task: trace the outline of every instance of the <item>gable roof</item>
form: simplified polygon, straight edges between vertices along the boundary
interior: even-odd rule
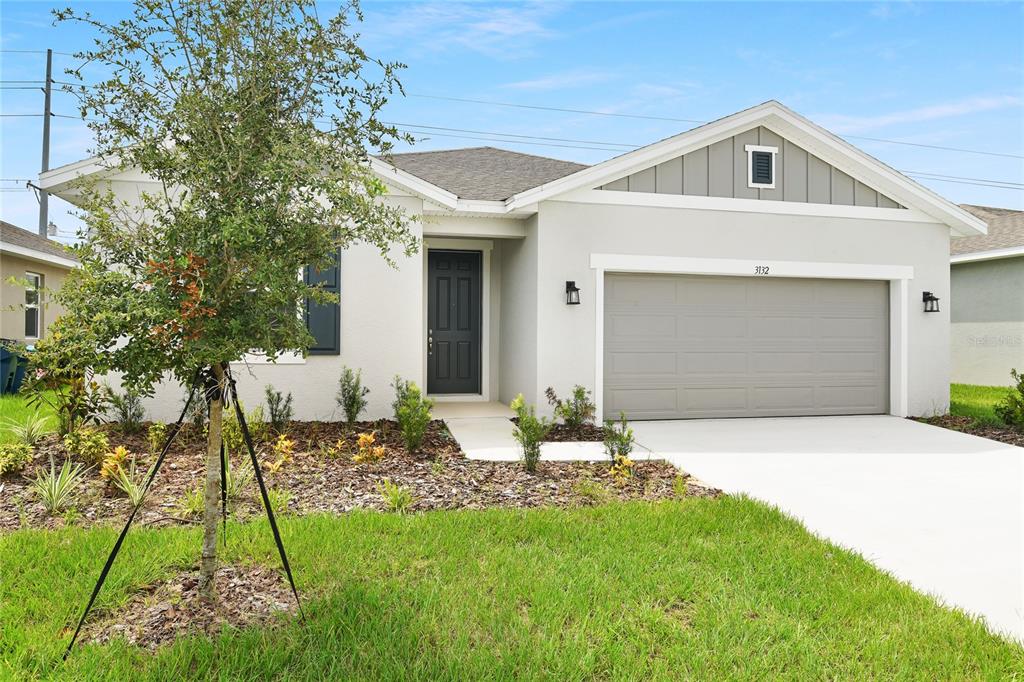
[[[5,221],[0,220],[0,251],[66,267],[74,267],[79,261],[64,245],[40,236],[30,231],[18,227]]]
[[[950,241],[951,262],[967,262],[1019,255],[1024,255],[1024,211],[1002,208],[963,204],[963,208],[988,223],[988,233],[984,235],[955,238]]]
[[[486,146],[460,149],[392,154],[387,160],[397,168],[418,177],[463,199],[501,201],[518,193],[579,171],[587,167],[583,164]]]
[[[986,233],[984,221],[779,103],[772,100],[616,157],[519,193],[506,200],[507,209],[513,210],[575,191],[593,188],[658,164],[758,126],[763,126],[798,145],[868,186],[890,197],[903,206],[920,211],[936,221],[948,225],[955,233],[966,236]]]

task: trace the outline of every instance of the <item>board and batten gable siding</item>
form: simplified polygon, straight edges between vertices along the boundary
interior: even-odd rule
[[[603,185],[598,189],[651,193],[769,200],[889,208],[903,208],[899,204],[764,127],[758,127]],[[775,160],[775,189],[748,187],[746,145],[773,146],[779,148]]]

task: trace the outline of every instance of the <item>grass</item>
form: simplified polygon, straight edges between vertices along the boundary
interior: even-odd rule
[[[23,530],[0,538],[0,563],[0,678],[105,679],[278,679],[301,680],[342,679],[1003,679],[1024,678],[1023,650],[987,632],[979,622],[947,609],[873,568],[863,558],[814,538],[797,523],[764,505],[745,498],[728,497],[570,509],[456,511],[409,515],[355,512],[340,516],[283,517],[280,521],[308,618],[268,629],[222,632],[217,639],[184,639],[152,655],[119,643],[79,647],[65,665],[59,658],[116,531],[112,529]],[[98,602],[104,612],[125,601],[132,591],[194,563],[198,557],[199,529],[134,530]],[[266,523],[230,526],[226,554],[231,561],[277,562]]]
[[[994,410],[995,405],[1003,399],[1012,389],[1004,386],[984,386],[964,384],[950,384],[950,413],[956,416],[964,416],[972,418],[981,423],[1005,426]]]
[[[13,441],[14,437],[7,425],[8,422],[24,423],[30,417],[37,413],[37,408],[27,405],[27,397],[21,394],[5,394],[0,396],[0,444]],[[40,409],[40,413],[50,417],[50,427],[56,429],[57,421],[51,409],[45,405]]]

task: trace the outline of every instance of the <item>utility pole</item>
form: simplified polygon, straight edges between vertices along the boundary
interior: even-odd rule
[[[47,49],[46,66],[46,77],[44,91],[44,105],[43,128],[41,172],[46,172],[49,168],[50,129],[51,117],[52,64],[52,49]],[[48,213],[48,191],[39,189],[39,211],[38,232],[41,237],[47,238]]]

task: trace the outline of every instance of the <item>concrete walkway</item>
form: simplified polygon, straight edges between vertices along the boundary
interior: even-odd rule
[[[730,493],[745,493],[772,504],[804,523],[811,531],[862,554],[879,567],[945,603],[984,617],[991,628],[1024,641],[1024,449],[895,417],[869,416],[636,422],[633,426],[639,443],[689,473]]]

